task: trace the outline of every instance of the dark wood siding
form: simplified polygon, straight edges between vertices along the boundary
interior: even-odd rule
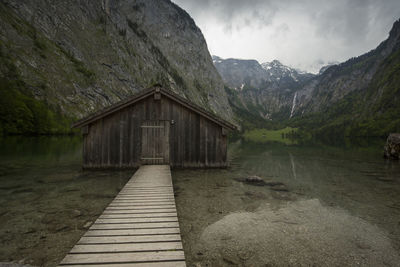
[[[160,100],[156,100],[152,95],[137,102],[127,107],[91,123],[88,128],[88,132],[84,137],[83,147],[84,167],[89,168],[120,167],[136,167],[141,165],[142,141],[141,125],[146,121],[169,121],[169,157],[170,165],[174,167],[227,167],[227,140],[222,130],[222,126],[185,107],[169,98],[162,96]]]

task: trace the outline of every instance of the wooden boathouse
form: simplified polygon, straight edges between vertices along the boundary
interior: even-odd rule
[[[167,164],[173,167],[227,167],[227,131],[236,129],[234,125],[220,118],[167,89],[160,86],[154,86],[74,123],[73,127],[81,129],[84,137],[83,148],[83,168],[135,168],[144,164]]]

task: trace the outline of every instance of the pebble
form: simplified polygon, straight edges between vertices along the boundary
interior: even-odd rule
[[[83,228],[87,229],[91,226],[93,222],[91,221],[89,221],[85,223],[83,227]]]
[[[82,216],[82,212],[76,209],[72,211],[74,212],[73,213],[74,217],[77,217]]]

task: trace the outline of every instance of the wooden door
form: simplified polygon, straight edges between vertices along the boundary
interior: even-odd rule
[[[142,139],[141,148],[142,146],[141,155],[141,160],[142,164],[169,164],[169,139],[170,125],[169,121],[146,121],[141,125],[142,133]]]

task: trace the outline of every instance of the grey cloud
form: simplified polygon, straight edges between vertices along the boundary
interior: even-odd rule
[[[269,61],[273,59],[281,59],[283,63],[316,71],[316,65],[332,61],[343,61],[351,57],[360,55],[374,48],[385,39],[394,21],[400,18],[400,0],[255,0],[172,0],[186,10],[194,19],[203,32],[209,45],[211,52],[226,57],[254,58],[260,61]],[[253,41],[246,43],[240,41],[249,39]],[[228,44],[227,40],[232,40]]]
[[[346,1],[333,1],[315,17],[316,33],[319,36],[329,39],[331,38],[340,39],[346,42],[353,42],[355,41],[360,42],[364,40],[368,33],[369,29],[369,22],[371,14],[371,1],[367,0],[348,0]]]
[[[193,17],[206,16],[212,17],[217,20],[222,24],[224,24],[224,28],[229,29],[235,28],[239,30],[243,27],[252,27],[250,26],[261,27],[270,25],[273,17],[277,10],[277,6],[272,1],[264,0],[250,0],[246,1],[242,0],[186,0],[175,0],[174,2],[187,9],[187,10]]]

